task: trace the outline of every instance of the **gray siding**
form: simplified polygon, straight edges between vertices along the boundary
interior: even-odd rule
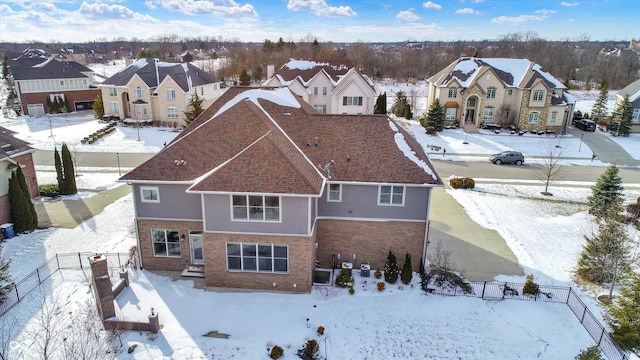
[[[231,221],[231,204],[230,195],[204,195],[204,205],[206,217],[205,222],[205,231],[277,234],[307,235],[309,227],[309,206],[308,198],[304,197],[281,197],[281,222]]]
[[[327,202],[327,189],[318,201],[318,217],[333,217],[367,219],[386,219],[409,220],[425,220],[427,215],[427,206],[431,188],[427,187],[405,187],[405,193],[404,206],[378,206],[378,185],[356,185],[342,184],[342,202]]]
[[[138,218],[159,219],[201,220],[202,220],[202,208],[199,194],[189,194],[185,192],[189,185],[142,185],[145,186],[158,186],[160,203],[156,203],[140,202],[140,184],[134,184],[132,189]]]

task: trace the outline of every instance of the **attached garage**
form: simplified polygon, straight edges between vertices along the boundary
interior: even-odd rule
[[[43,104],[28,104],[27,108],[28,112],[28,115],[44,115],[45,113]]]

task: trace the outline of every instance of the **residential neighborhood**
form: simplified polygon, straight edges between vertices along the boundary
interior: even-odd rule
[[[504,3],[493,0],[461,4],[431,2],[389,4],[288,1],[281,3],[146,2],[14,3],[2,4],[0,122],[0,358],[97,359],[524,359],[639,360],[640,296],[640,47],[621,27],[631,21],[623,2],[613,0],[604,8],[592,3]],[[600,33],[575,32],[578,17],[603,26]],[[49,30],[49,40],[31,29],[35,25]]]

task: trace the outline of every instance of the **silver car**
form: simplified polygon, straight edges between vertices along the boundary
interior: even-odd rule
[[[490,156],[489,160],[494,164],[511,163],[518,165],[524,164],[524,157],[521,152],[513,151],[505,151],[500,153],[496,154]]]

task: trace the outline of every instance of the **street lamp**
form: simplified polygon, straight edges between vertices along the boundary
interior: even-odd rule
[[[121,176],[121,171],[119,157],[119,152],[116,153],[116,154],[118,169],[119,176]]]

